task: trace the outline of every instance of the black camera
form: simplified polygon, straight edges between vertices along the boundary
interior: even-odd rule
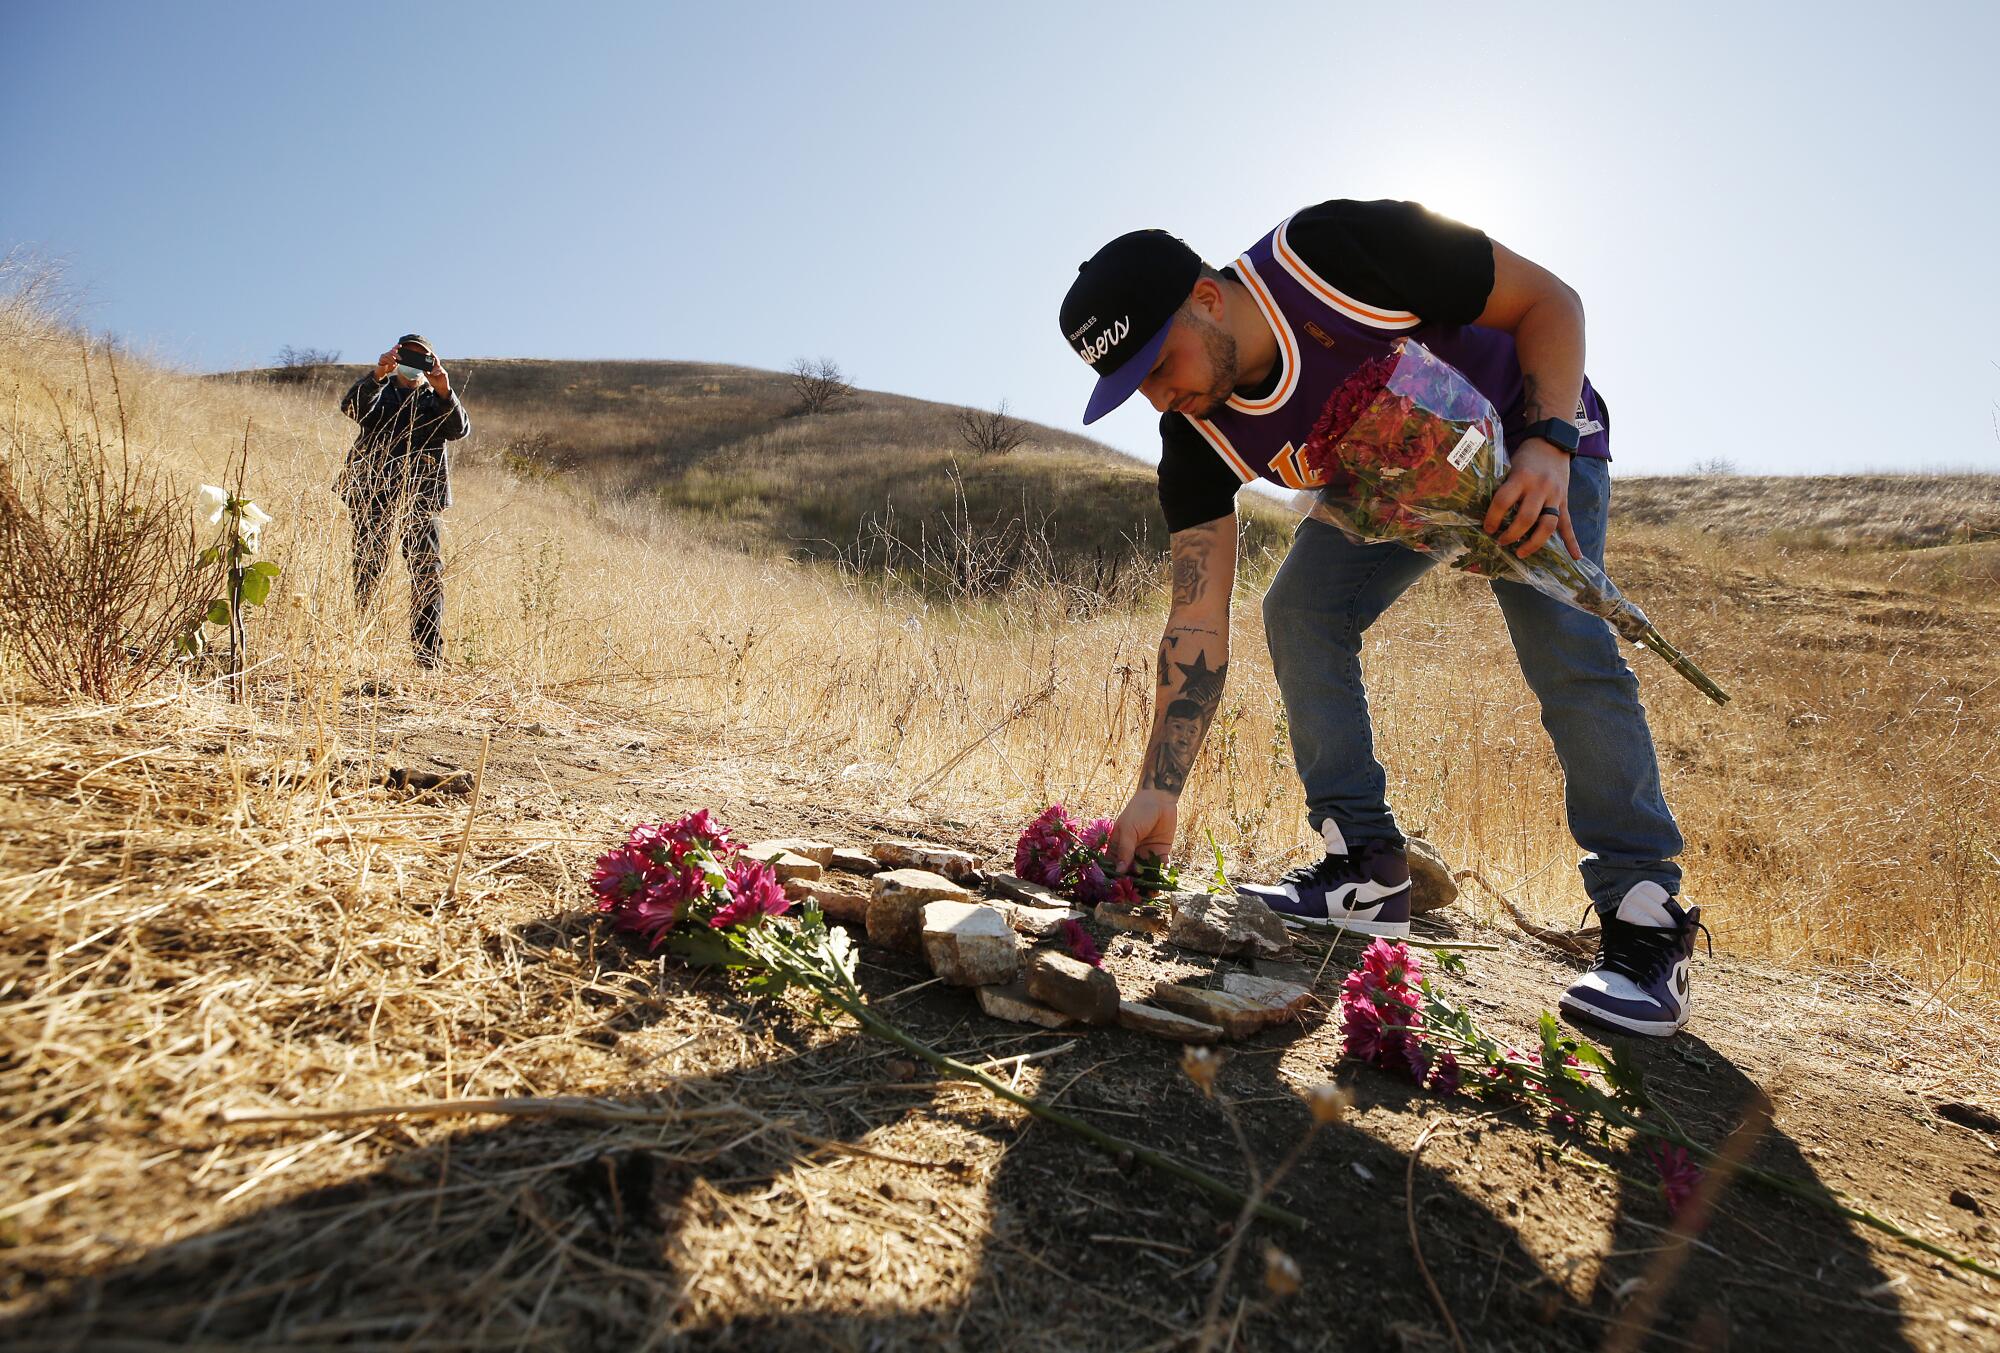
[[[397,359],[398,363],[427,374],[433,370],[436,364],[434,356],[428,352],[421,349],[405,345],[398,348]]]

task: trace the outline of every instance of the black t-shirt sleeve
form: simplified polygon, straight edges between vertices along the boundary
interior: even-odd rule
[[[1170,412],[1161,418],[1162,453],[1158,468],[1158,491],[1169,534],[1234,514],[1235,496],[1243,482],[1180,414]]]
[[[1471,324],[1484,309],[1495,279],[1491,241],[1482,231],[1434,213],[1415,202],[1334,200],[1304,209],[1292,218],[1285,232],[1288,243],[1310,268],[1338,289],[1366,304],[1408,311],[1427,321],[1449,324]]]

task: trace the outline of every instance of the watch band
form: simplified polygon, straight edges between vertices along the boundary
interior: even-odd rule
[[[1528,425],[1522,429],[1522,439],[1535,438],[1545,440],[1572,455],[1576,452],[1580,442],[1579,430],[1575,424],[1565,419],[1550,417]]]

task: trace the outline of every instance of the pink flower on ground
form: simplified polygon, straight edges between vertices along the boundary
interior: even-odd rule
[[[1089,933],[1076,920],[1064,920],[1060,928],[1066,947],[1073,956],[1094,967],[1102,967],[1102,955]]]
[[[599,911],[610,911],[644,887],[647,864],[642,854],[628,846],[616,848],[600,856],[590,881],[590,889],[597,896]]]
[[[1136,881],[1130,875],[1121,875],[1112,880],[1109,901],[1116,905],[1124,907],[1138,907],[1144,900]]]
[[[1457,1094],[1461,1083],[1461,1070],[1455,1057],[1449,1052],[1440,1052],[1432,1064],[1425,1087],[1447,1096]]]
[[[1015,852],[1015,872],[1018,877],[1051,888],[1061,886],[1063,867],[1075,833],[1074,825],[1061,803],[1051,805],[1033,820],[1019,837]]]
[[[729,900],[717,909],[709,922],[715,929],[722,929],[735,925],[754,925],[764,917],[784,914],[791,907],[771,865],[759,860],[740,860],[727,869],[727,887]]]
[[[1655,1141],[1645,1153],[1658,1170],[1661,1186],[1670,1214],[1678,1217],[1693,1196],[1702,1179],[1702,1171],[1685,1148]]]

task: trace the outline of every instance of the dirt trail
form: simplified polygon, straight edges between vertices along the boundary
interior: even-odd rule
[[[0,1313],[0,1341],[27,1346],[326,1345],[1102,1350],[1191,1346],[1232,1234],[1228,1208],[1101,1154],[970,1089],[933,1083],[888,1046],[744,999],[709,974],[664,966],[608,942],[584,908],[579,878],[596,842],[633,821],[705,804],[740,832],[857,841],[918,827],[912,812],[862,802],[838,786],[766,774],[754,737],[691,758],[674,731],[553,709],[517,711],[487,755],[467,931],[506,968],[524,1004],[504,1030],[456,1054],[458,1092],[591,1094],[637,1108],[706,1106],[727,1129],[469,1118],[390,1130],[348,1126],[345,1164],[232,1208],[195,1188],[210,1151],[300,1149],[326,1136],[321,1124],[163,1134],[152,1175],[160,1220],[122,1216],[117,1245],[98,1245],[111,1221],[29,1209],[5,1236],[20,1265]],[[1317,1139],[1275,1197],[1312,1221],[1304,1235],[1256,1227],[1221,1298],[1223,1347],[1429,1350],[1452,1347],[1410,1250],[1410,1214],[1441,1296],[1471,1349],[1595,1349],[1649,1285],[1666,1293],[1649,1349],[1870,1349],[2000,1347],[1997,1285],[1796,1201],[1732,1189],[1668,1288],[1659,1276],[1668,1216],[1645,1162],[1340,1063],[1338,1027],[1322,1014],[1230,1047],[1218,1088],[1234,1101],[1249,1149],[1265,1166],[1287,1153],[1309,1121],[1301,1096],[1331,1077],[1353,1087],[1356,1110]],[[1754,1162],[1846,1195],[1942,1245],[2000,1267],[2000,1123],[1980,1029],[1887,979],[1801,973],[1730,958],[1728,934],[1696,969],[1697,1019],[1684,1037],[1636,1049],[1653,1094],[1695,1136],[1720,1142],[1760,1087],[1778,1109]],[[1023,1067],[1020,1082],[1111,1130],[1241,1179],[1244,1152],[1227,1120],[1179,1071],[1180,1049],[1116,1030],[1050,1033],[987,1021],[966,995],[930,986],[916,961],[869,951],[863,973],[872,996],[923,1039],[972,1060],[1071,1046]],[[1449,912],[1437,933],[1501,944],[1444,984],[1490,1026],[1530,1032],[1574,969],[1535,945]],[[428,715],[420,693],[387,696],[370,715],[376,760],[438,770],[473,767],[482,739]],[[1012,838],[1001,819],[924,824],[929,837],[992,857]],[[1268,1242],[1298,1263],[1302,1290],[1280,1303],[1262,1287]],[[467,979],[447,962],[411,980],[435,993]],[[219,1079],[214,1098],[289,1091]],[[1343,970],[1332,966],[1316,986],[1329,1005]],[[518,1052],[526,1069],[510,1084],[500,1069]],[[1141,941],[1107,937],[1126,962]],[[1413,1167],[1412,1145],[1438,1124]]]

